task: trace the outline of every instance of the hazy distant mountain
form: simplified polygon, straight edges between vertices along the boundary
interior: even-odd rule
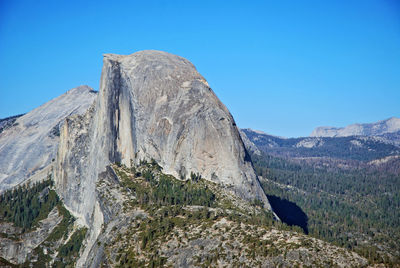
[[[386,157],[400,154],[400,148],[388,139],[396,139],[399,137],[393,133],[384,136],[360,136],[338,137],[310,137],[288,138],[284,138],[270,135],[259,131],[255,131],[251,129],[241,129],[243,140],[248,139],[254,146],[249,147],[249,142],[245,143],[250,152],[254,152],[255,148],[269,154],[280,157],[299,158],[329,158],[349,160],[370,161]]]
[[[400,131],[400,118],[393,117],[391,118],[373,123],[359,124],[352,124],[345,127],[340,128],[334,127],[318,127],[314,129],[310,136],[313,137],[336,137],[359,136],[377,136],[389,133],[392,133]]]

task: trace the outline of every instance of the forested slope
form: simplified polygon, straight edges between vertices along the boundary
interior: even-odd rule
[[[352,170],[328,167],[329,169],[302,162],[301,164],[286,159],[274,157],[264,153],[260,156],[254,155],[252,157],[257,173],[262,177],[261,181],[264,189],[270,199],[277,198],[295,203],[307,216],[307,228],[310,235],[356,251],[374,263],[399,263],[400,242],[400,176],[380,169],[356,169]],[[288,208],[279,207],[289,213]]]

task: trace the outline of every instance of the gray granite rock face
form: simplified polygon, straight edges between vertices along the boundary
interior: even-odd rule
[[[80,216],[88,225],[92,220],[95,203],[95,186],[99,173],[104,172],[107,163],[120,162],[128,166],[143,159],[155,159],[163,168],[163,172],[170,174],[182,179],[189,178],[191,172],[199,173],[206,179],[225,185],[227,189],[245,199],[252,200],[256,198],[262,200],[267,208],[271,208],[260,185],[247,152],[241,139],[234,120],[227,109],[216,96],[204,78],[200,75],[192,64],[184,58],[160,51],[141,51],[128,56],[105,54],[98,99],[94,108],[84,116],[76,116],[67,120],[61,132],[61,141],[58,153],[55,176],[57,189],[65,204],[76,216]]]
[[[0,192],[10,188],[24,181],[33,176],[48,166],[56,155],[59,141],[59,126],[67,116],[75,114],[83,114],[93,102],[97,94],[88,86],[81,86],[70,90],[61,96],[50,101],[22,116],[13,118],[12,125],[9,124],[0,131]]]

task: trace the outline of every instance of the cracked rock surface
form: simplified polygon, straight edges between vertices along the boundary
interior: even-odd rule
[[[83,114],[93,102],[97,94],[89,86],[81,86],[70,90],[64,94],[46,103],[26,114],[16,118],[7,127],[1,126],[0,137],[0,192],[9,189],[33,176],[41,171],[51,164],[52,160],[56,156],[59,140],[59,129],[66,117],[75,114]],[[46,174],[41,179],[45,179]]]

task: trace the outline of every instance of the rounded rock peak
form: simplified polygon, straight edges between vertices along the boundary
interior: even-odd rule
[[[133,57],[148,58],[146,59],[157,58],[173,58],[171,57],[180,58],[184,58],[164,51],[154,50],[141,50],[143,51],[138,51],[134,53],[127,55],[123,55],[111,53],[107,53],[103,54],[104,57],[113,60],[118,60],[116,61],[122,60],[126,58]]]
[[[122,55],[109,53],[103,54],[104,60],[107,60],[121,63],[125,63],[133,61],[143,64],[144,63],[156,62],[160,64],[174,65],[174,66],[186,68],[196,69],[194,65],[188,60],[180,56],[166,52],[157,50],[142,50],[129,55]]]

